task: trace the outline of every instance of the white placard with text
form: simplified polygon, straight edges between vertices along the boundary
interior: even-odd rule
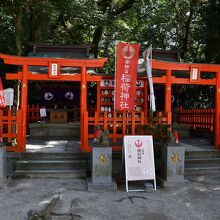
[[[46,117],[47,116],[46,111],[46,109],[44,108],[40,108],[40,117]]]
[[[146,135],[138,136],[134,135],[136,136],[124,136],[124,151],[125,161],[126,183],[126,190],[129,191],[128,188],[128,181],[149,180],[154,180],[154,189],[156,189],[155,172],[154,156],[153,145],[153,139],[151,135]]]
[[[8,88],[4,90],[4,96],[6,104],[6,106],[13,106],[14,94],[14,89],[12,88]]]

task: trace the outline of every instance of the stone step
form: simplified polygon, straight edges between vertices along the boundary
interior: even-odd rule
[[[86,161],[84,160],[20,160],[16,162],[16,169],[19,170],[86,170]]]
[[[85,155],[81,153],[77,152],[72,153],[68,152],[61,153],[43,152],[25,152],[20,155],[20,159],[23,160],[70,160],[84,158]]]
[[[204,175],[215,174],[219,174],[220,172],[220,165],[218,166],[214,166],[206,167],[208,166],[200,167],[193,167],[185,168],[185,175]]]
[[[86,177],[86,173],[85,170],[16,170],[15,173],[15,177],[20,178],[56,178],[84,178]]]
[[[33,137],[54,137],[52,136],[61,137],[79,137],[80,135],[80,123],[61,124],[57,124],[39,123],[31,123],[29,124],[30,132],[30,136]]]
[[[220,165],[220,158],[209,158],[205,159],[203,158],[201,159],[186,159],[185,162],[185,167],[196,167],[207,166],[211,166]]]
[[[212,150],[208,151],[186,151],[185,154],[185,158],[188,159],[200,159],[205,158],[203,159],[212,158],[220,158],[220,151],[215,150]]]

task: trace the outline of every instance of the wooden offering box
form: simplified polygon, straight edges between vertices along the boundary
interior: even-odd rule
[[[55,124],[63,124],[67,123],[67,111],[61,110],[57,110],[58,109],[54,110],[51,110],[50,113],[50,123]]]

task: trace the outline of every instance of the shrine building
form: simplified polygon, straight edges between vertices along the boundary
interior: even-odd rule
[[[40,137],[51,136],[75,137],[80,139],[80,152],[91,152],[94,136],[94,129],[95,125],[100,125],[103,130],[108,128],[110,132],[110,142],[114,151],[121,151],[122,147],[122,140],[125,134],[137,135],[142,135],[147,133],[143,128],[149,121],[149,93],[148,78],[146,72],[145,66],[140,62],[136,85],[136,91],[135,106],[133,111],[126,112],[114,111],[115,87],[115,74],[110,74],[104,73],[103,69],[104,65],[108,62],[107,58],[94,59],[90,51],[92,46],[77,46],[73,47],[65,46],[48,46],[35,44],[30,46],[31,48],[28,57],[15,56],[0,54],[0,57],[6,65],[12,65],[17,67],[17,72],[13,73],[6,73],[6,80],[21,81],[20,91],[16,94],[16,98],[19,102],[17,106],[13,109],[5,108],[0,111],[1,137],[8,143],[12,143],[16,138],[16,144],[7,145],[7,150],[17,152],[25,152],[27,134]],[[153,81],[155,88],[157,111],[155,114],[160,114],[161,118],[161,122],[172,126],[173,121],[184,124],[190,125],[192,129],[202,129],[213,135],[214,139],[214,145],[216,149],[220,149],[220,65],[206,64],[182,63],[178,52],[172,51],[154,50],[152,63],[153,73]],[[210,109],[191,110],[185,111],[178,105],[178,95],[175,94],[174,87],[180,85],[195,85],[210,86],[214,88],[215,98],[214,108]],[[180,112],[176,116],[176,110]],[[42,122],[44,125],[42,129]]]

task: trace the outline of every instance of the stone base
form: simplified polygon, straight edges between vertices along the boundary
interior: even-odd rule
[[[184,179],[180,180],[171,181],[167,181],[161,178],[162,177],[157,177],[156,180],[157,184],[162,187],[171,187],[182,186],[189,183],[189,181]]]
[[[162,179],[172,183],[173,182],[184,182],[184,172],[185,152],[185,147],[180,144],[170,143],[168,146],[162,147],[161,156],[161,177]]]
[[[90,191],[116,191],[117,189],[117,184],[113,179],[111,184],[98,184],[92,183],[91,179],[88,179],[87,182],[87,190]]]
[[[0,143],[0,188],[5,188],[7,183],[6,174],[6,147],[1,144],[3,143]]]

